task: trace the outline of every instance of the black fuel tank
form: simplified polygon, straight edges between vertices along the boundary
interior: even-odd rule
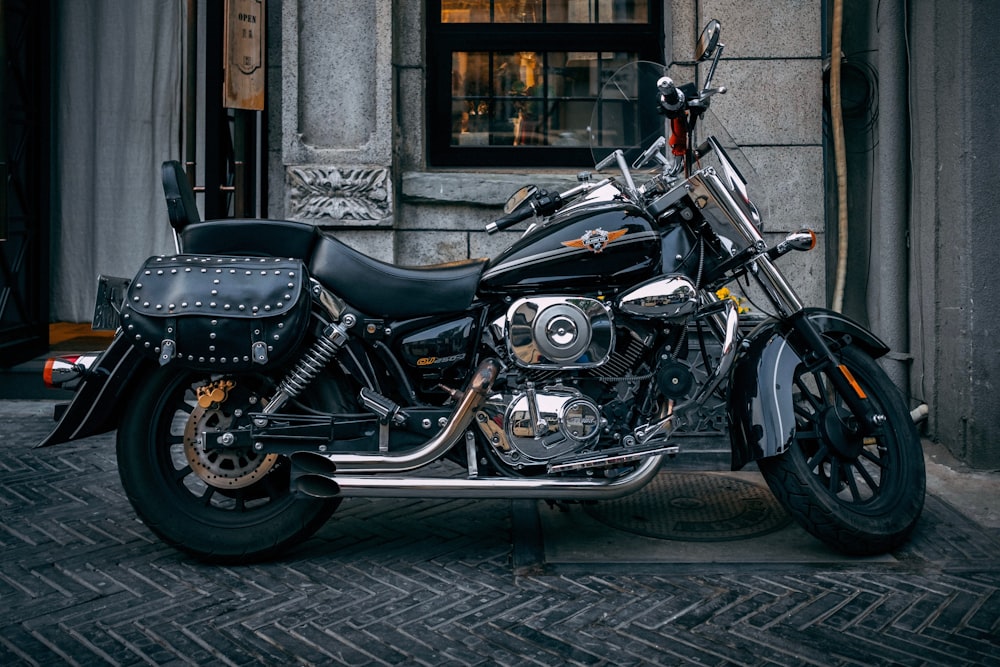
[[[490,264],[481,280],[480,292],[497,294],[577,292],[610,291],[634,284],[654,275],[660,265],[660,235],[638,208],[623,202],[617,202],[612,205],[604,204],[575,208],[555,216],[499,254]]]

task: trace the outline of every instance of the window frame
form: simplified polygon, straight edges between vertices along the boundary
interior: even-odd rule
[[[559,52],[582,51],[607,53],[633,52],[638,59],[664,62],[664,2],[650,0],[648,23],[531,23],[442,23],[441,18],[442,0],[427,0],[426,45],[427,71],[427,162],[432,167],[587,167],[592,163],[589,147],[523,146],[451,146],[452,122],[452,102],[451,77],[453,52],[505,52],[518,51]]]

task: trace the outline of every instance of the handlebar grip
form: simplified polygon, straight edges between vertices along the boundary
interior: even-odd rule
[[[674,114],[683,110],[685,102],[685,95],[674,83],[669,77],[663,76],[657,82],[657,88],[660,94],[660,105],[665,112],[669,115]]]
[[[535,212],[531,206],[526,206],[519,210],[511,213],[495,220],[486,226],[486,232],[492,234],[503,230],[513,226],[533,216]]]

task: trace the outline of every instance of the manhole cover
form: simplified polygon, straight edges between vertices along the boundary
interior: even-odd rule
[[[744,539],[770,533],[787,525],[791,519],[765,486],[734,477],[699,473],[668,473],[659,475],[642,490],[627,497],[585,506],[586,512],[594,518],[612,527],[644,536],[668,540],[706,542]]]

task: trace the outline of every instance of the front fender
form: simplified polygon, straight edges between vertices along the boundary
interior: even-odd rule
[[[795,423],[793,399],[793,374],[801,359],[787,338],[787,330],[778,319],[767,319],[750,332],[742,343],[730,374],[730,391],[727,415],[732,451],[732,470],[739,470],[751,461],[784,453],[794,435]],[[859,346],[874,358],[884,355],[890,350],[879,338],[849,318],[828,309],[805,309],[805,314],[824,336],[834,339],[850,336],[852,344]]]
[[[122,397],[129,395],[131,385],[143,374],[143,368],[154,368],[153,364],[119,333],[104,352],[95,361],[81,382],[71,402],[58,419],[56,426],[36,447],[46,447],[110,431],[117,427],[123,402]]]

